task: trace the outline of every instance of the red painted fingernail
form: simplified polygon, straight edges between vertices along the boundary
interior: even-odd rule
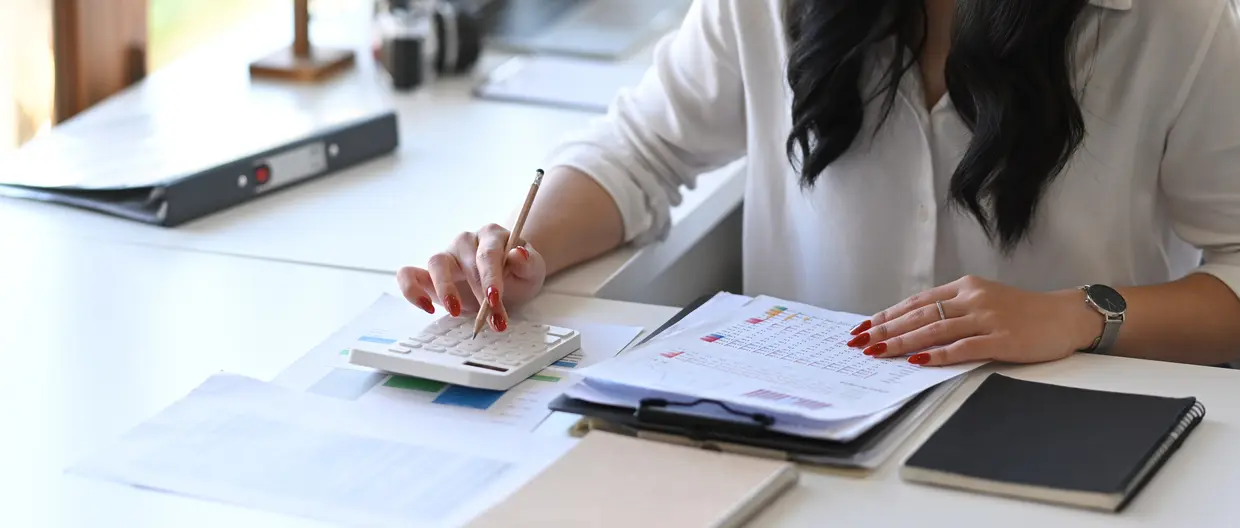
[[[416,303],[418,307],[430,314],[434,314],[434,306],[431,301],[428,297],[419,297]]]
[[[869,320],[865,320],[859,324],[850,331],[850,334],[855,336],[870,329],[873,323]]]
[[[530,256],[528,251],[525,247],[521,246],[517,246],[516,249],[520,253],[523,260],[529,260]]]
[[[462,308],[460,300],[456,295],[448,294],[445,299],[448,311],[454,317],[460,316]]]
[[[858,347],[863,346],[869,343],[870,339],[870,333],[863,333],[858,335],[848,342],[847,345],[849,347]]]
[[[909,363],[917,365],[923,365],[927,364],[930,360],[930,355],[927,353],[919,353],[910,357],[908,360]]]
[[[492,308],[498,308],[500,303],[500,295],[497,289],[492,286],[487,289],[486,293],[488,302]]]
[[[877,356],[883,354],[887,349],[887,345],[885,342],[881,342],[866,348],[863,352],[865,355],[872,356]]]
[[[498,314],[492,314],[490,317],[491,323],[496,330],[503,333],[506,329],[507,324],[505,318]]]

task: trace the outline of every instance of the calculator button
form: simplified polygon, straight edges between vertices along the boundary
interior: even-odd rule
[[[398,345],[402,347],[411,348],[418,348],[421,343],[416,341],[411,340],[407,342],[399,342]]]
[[[450,331],[445,336],[457,339],[464,339],[472,337],[472,332],[458,328]]]
[[[477,352],[483,350],[485,346],[485,344],[474,341],[468,341],[462,343],[458,345],[460,348],[474,352]]]
[[[432,335],[419,335],[421,336],[410,337],[411,341],[414,341],[422,343],[430,343],[436,338]]]
[[[572,331],[568,329],[559,327],[552,326],[547,329],[548,334],[554,335],[560,337],[565,337],[571,335]]]
[[[495,361],[499,359],[495,355],[479,353],[474,356],[474,358],[480,361]]]
[[[521,364],[522,362],[521,360],[511,359],[503,359],[499,361],[501,364],[513,366]]]
[[[543,342],[544,346],[554,345],[556,343],[560,340],[560,337],[552,335],[545,335]]]
[[[458,340],[446,337],[441,337],[436,339],[435,343],[441,346],[448,347],[456,346],[459,342]]]
[[[407,348],[397,347],[387,349],[391,352],[399,354],[406,354],[410,353],[411,350]]]
[[[448,333],[450,329],[441,326],[433,325],[424,329],[423,335],[429,335],[440,336],[444,335]]]
[[[462,350],[458,348],[452,348],[448,349],[448,353],[455,356],[468,357],[473,353],[466,350]]]
[[[424,345],[424,349],[433,352],[444,352],[445,350],[444,348],[438,345],[432,344]]]

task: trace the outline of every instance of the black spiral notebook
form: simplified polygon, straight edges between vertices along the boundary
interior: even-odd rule
[[[911,455],[900,471],[905,480],[1038,501],[1115,512],[1124,509],[1176,451],[1205,416],[1204,404],[1192,397],[1172,398],[1084,389],[1026,381],[993,373],[932,436]]]

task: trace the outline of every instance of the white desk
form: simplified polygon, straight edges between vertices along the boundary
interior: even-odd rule
[[[214,373],[225,371],[269,380],[371,304],[381,292],[397,293],[388,275],[70,238],[49,239],[3,233],[0,242],[5,258],[0,263],[0,346],[6,360],[0,376],[0,527],[113,526],[142,527],[191,526],[305,526],[313,523],[269,513],[122,487],[61,474],[62,469],[172,403]],[[612,302],[584,305],[570,297],[547,295],[535,306],[594,308],[596,317],[613,312],[620,321],[645,323],[675,310]]]
[[[507,57],[490,54],[471,78],[444,79],[413,93],[394,93],[367,53],[366,18],[344,11],[315,28],[315,43],[358,48],[358,68],[321,85],[301,85],[250,79],[247,69],[249,59],[288,42],[287,21],[259,19],[221,38],[220,42],[153,74],[148,80],[106,101],[50,132],[83,138],[111,137],[131,129],[115,125],[137,114],[156,114],[187,105],[217,105],[239,100],[258,100],[270,105],[330,108],[363,99],[389,105],[399,113],[400,148],[394,155],[272,195],[174,229],[154,227],[60,206],[0,199],[0,225],[17,226],[34,236],[73,236],[390,273],[405,265],[424,265],[430,255],[445,248],[457,233],[507,219],[523,198],[535,168],[564,135],[586,125],[595,115],[576,111],[476,100],[469,93],[475,82]],[[736,287],[739,283],[740,205],[743,187],[739,171],[733,168],[706,176],[673,212],[674,233],[667,242],[643,249],[624,248],[600,260],[558,276],[548,286],[548,291],[658,302],[685,302],[699,294]],[[713,261],[714,276],[697,271],[659,280],[687,255],[694,262]],[[703,268],[689,263],[678,268]]]
[[[268,380],[393,285],[386,275],[72,239],[48,239],[0,234],[6,257],[0,264],[0,348],[8,361],[0,373],[0,469],[0,526],[305,526],[311,523],[272,514],[105,484],[60,474],[60,469],[172,402],[211,374],[223,370]],[[755,526],[1047,526],[1233,526],[1240,515],[1240,504],[1229,499],[1240,487],[1240,407],[1232,403],[1240,393],[1240,372],[1087,355],[1052,364],[1002,370],[1017,377],[1097,388],[1201,397],[1209,409],[1206,419],[1124,515],[1113,516],[903,484],[891,463],[864,479],[808,468],[801,484],[755,520]],[[547,315],[565,315],[654,328],[676,312],[674,308],[548,295],[537,300],[534,308]],[[974,378],[896,456],[901,459],[953,410],[978,382]],[[548,420],[539,432],[560,435],[573,417],[560,415]]]

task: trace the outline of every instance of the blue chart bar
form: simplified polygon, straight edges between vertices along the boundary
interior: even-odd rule
[[[341,368],[336,368],[318,381],[308,389],[309,392],[344,400],[357,400],[376,386],[388,376],[384,373],[378,372],[370,372]]]
[[[504,395],[504,391],[498,391],[450,385],[432,401],[433,403],[449,405],[485,410],[494,404]]]
[[[394,339],[386,338],[371,336],[363,336],[359,338],[359,341],[376,343],[383,344],[391,344],[397,341]]]

